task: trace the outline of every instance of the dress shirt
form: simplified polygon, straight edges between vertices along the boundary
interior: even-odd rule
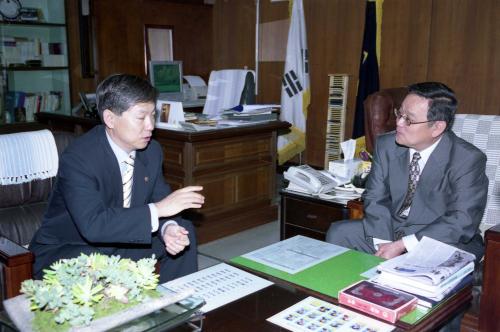
[[[124,161],[128,159],[129,154],[119,147],[112,139],[106,131],[106,136],[114,154],[116,156],[120,169],[121,174],[125,173],[125,168]],[[150,224],[151,222],[151,232],[156,232],[159,227],[159,221],[158,212],[156,207],[154,203],[149,203],[148,206],[150,211],[151,219]],[[167,225],[173,224],[177,225],[177,222],[173,220],[168,220],[162,227],[161,234],[164,234]],[[135,159],[136,151],[132,151],[131,154]]]

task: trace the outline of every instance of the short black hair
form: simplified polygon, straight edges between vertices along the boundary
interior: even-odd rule
[[[139,103],[151,103],[156,104],[158,92],[148,81],[140,77],[128,74],[113,74],[108,77],[98,85],[96,92],[96,98],[97,108],[102,122],[103,120],[103,112],[107,109],[118,115],[126,111],[131,107]]]
[[[429,107],[427,115],[427,120],[432,121],[446,121],[446,130],[450,130],[454,119],[458,104],[454,91],[444,84],[439,82],[423,82],[410,85],[408,88],[409,94],[414,94],[420,96],[429,100]]]

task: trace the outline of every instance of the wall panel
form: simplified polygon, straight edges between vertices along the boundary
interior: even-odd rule
[[[413,82],[426,80],[430,37],[431,32],[432,0],[412,0],[408,1],[392,0],[385,0],[383,4],[382,34],[381,43],[381,57],[379,65],[380,87],[385,88],[408,85]]]
[[[213,6],[200,4],[192,2],[188,3],[154,0],[129,0],[125,2],[120,0],[92,1],[92,12],[95,35],[96,75],[94,79],[82,79],[81,74],[81,65],[79,49],[78,10],[78,0],[68,0],[68,27],[71,69],[73,103],[77,103],[77,91],[94,91],[97,83],[112,73],[128,73],[145,77],[144,52],[144,24],[152,24],[173,26],[174,58],[183,61],[183,70],[185,74],[202,75],[206,80],[212,68],[212,12]]]
[[[221,0],[214,3],[213,24],[213,69],[241,69],[245,67],[251,69],[255,69],[255,23],[256,19],[255,0]]]
[[[500,2],[495,0],[476,1],[472,0],[434,0],[432,20],[432,32],[429,53],[429,65],[427,79],[443,81],[456,91],[459,101],[459,113],[500,114],[500,95],[497,90],[500,85]]]

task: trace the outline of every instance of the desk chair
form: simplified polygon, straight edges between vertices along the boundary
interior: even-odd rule
[[[203,113],[212,116],[219,114],[224,110],[242,104],[255,104],[255,73],[250,70],[229,69],[227,70],[212,71],[209,78],[207,95]]]
[[[487,204],[480,226],[482,234],[488,229],[486,238],[488,238],[488,232],[491,238],[498,233],[500,226],[492,227],[500,223],[500,115],[456,114],[452,129],[456,135],[473,144],[486,154],[487,158],[486,171],[489,180]],[[495,276],[490,276],[494,273],[494,267],[500,263],[500,253],[488,248],[488,242],[486,242],[486,252],[484,262],[476,267],[473,307],[465,316],[462,322],[462,330],[465,322],[473,326],[465,326],[466,331],[477,331],[477,324],[484,326],[490,326],[495,316],[500,316],[500,307],[496,299],[500,298],[500,290],[494,284]],[[382,90],[368,96],[364,103],[365,119],[365,129],[367,148],[371,152],[377,136],[384,133],[395,129],[396,123],[393,109],[399,108],[408,91],[405,87]],[[353,210],[350,215],[359,218],[363,216],[358,211]],[[359,204],[352,202],[349,206],[359,209]],[[479,297],[481,302],[481,311],[479,311]],[[487,278],[483,278],[483,268],[485,276],[489,274]],[[491,282],[484,282],[491,279]]]

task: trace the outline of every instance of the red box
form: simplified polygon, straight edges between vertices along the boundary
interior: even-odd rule
[[[378,318],[394,323],[406,314],[415,309],[418,299],[413,295],[389,288],[364,280],[347,287],[340,291],[338,298],[340,303],[367,313]]]

